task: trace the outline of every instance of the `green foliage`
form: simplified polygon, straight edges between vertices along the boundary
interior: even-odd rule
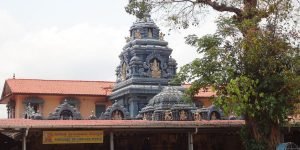
[[[246,37],[240,37],[238,31],[240,23],[236,25],[228,18],[221,18],[218,21],[218,31],[213,35],[208,35],[198,38],[194,35],[188,36],[186,39],[187,44],[197,47],[197,52],[201,54],[203,58],[198,58],[181,68],[175,80],[179,80],[187,82],[192,82],[192,87],[186,92],[192,96],[201,88],[209,86],[216,90],[218,96],[215,100],[215,104],[222,108],[225,113],[243,116],[255,121],[259,133],[264,137],[268,137],[272,134],[271,129],[272,125],[283,124],[293,109],[291,104],[299,100],[299,57],[299,47],[293,47],[282,33],[277,33],[271,29],[265,28],[256,29],[248,33]],[[247,149],[265,149],[262,143],[267,143],[267,139],[262,139],[258,141],[253,138],[250,140],[246,140],[245,145]],[[251,21],[247,20],[242,28],[246,26],[252,26]],[[278,30],[283,27],[277,27]]]
[[[254,103],[250,105],[248,105],[251,98],[256,96],[256,92],[255,90],[257,85],[257,81],[255,81],[244,76],[240,76],[235,79],[230,81],[222,92],[227,92],[225,93],[220,93],[220,95],[217,99],[216,104],[217,104],[223,108],[227,113],[230,112],[235,112],[235,114],[240,115],[238,116],[244,115],[245,111],[249,111],[249,114],[246,115],[255,116],[255,111],[253,110],[258,110],[262,109],[262,108]]]
[[[143,1],[131,0],[131,1],[125,8],[126,12],[130,14],[134,15],[138,18],[141,19],[145,16],[144,15],[150,12],[152,7],[151,6],[150,4],[145,1]]]
[[[196,47],[197,48],[197,52],[201,54],[203,58],[197,58],[190,63],[181,67],[175,79],[176,82],[180,81],[193,82],[192,86],[187,92],[192,95],[197,93],[200,87],[205,87],[209,85],[213,86],[216,90],[224,88],[224,85],[237,76],[241,74],[241,67],[238,58],[240,54],[236,48],[231,45],[234,44],[238,44],[238,42],[232,42],[224,40],[220,35],[217,34],[213,35],[207,35],[200,38],[194,35],[189,35],[191,36],[186,37],[186,43]]]
[[[195,35],[190,35],[186,37],[186,43],[196,48],[201,57],[195,59],[190,63],[183,66],[178,73],[173,82],[179,83],[186,82],[192,82],[191,86],[185,93],[191,97],[197,93],[200,88],[212,87],[217,93],[218,97],[215,98],[215,104],[222,108],[225,113],[244,116],[246,121],[247,128],[241,132],[246,149],[274,149],[274,145],[279,142],[278,127],[284,123],[287,117],[293,110],[292,103],[299,102],[300,88],[300,44],[299,25],[292,12],[294,10],[300,10],[297,4],[298,9],[294,9],[294,4],[292,0],[261,0],[263,1],[250,0],[236,1],[238,0],[214,1],[209,0],[201,1],[169,1],[157,0],[151,3],[151,6],[160,8],[166,12],[166,18],[170,21],[185,28],[192,22],[198,21],[194,17],[190,17],[189,13],[194,16],[200,12],[198,10],[209,7],[219,12],[230,12],[221,15],[216,21],[217,27],[215,34],[206,35],[200,38]],[[155,2],[160,5],[154,5]],[[179,15],[179,12],[184,15]]]

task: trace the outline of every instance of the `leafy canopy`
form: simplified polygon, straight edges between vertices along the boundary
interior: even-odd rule
[[[221,16],[216,20],[217,28],[216,33],[199,37],[195,35],[189,35],[186,39],[186,43],[196,48],[200,57],[193,60],[192,62],[181,67],[174,82],[192,82],[192,85],[186,93],[191,97],[198,92],[200,88],[212,87],[217,93],[214,103],[222,108],[228,114],[244,116],[249,133],[245,139],[251,139],[245,142],[246,148],[251,149],[273,149],[280,139],[280,131],[279,126],[283,124],[293,109],[292,104],[299,101],[300,87],[300,58],[299,53],[300,49],[299,20],[300,20],[299,11],[299,3],[295,0],[164,0],[138,1],[132,0],[133,2],[128,5],[126,11],[131,14],[138,14],[141,18],[145,12],[152,12],[160,14],[167,21],[176,27],[181,28],[187,28],[191,25],[199,25],[200,20],[204,15],[213,10],[219,12]]]

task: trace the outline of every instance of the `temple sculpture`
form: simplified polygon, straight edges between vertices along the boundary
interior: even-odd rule
[[[117,103],[117,101],[115,101],[115,103],[111,106],[108,107],[105,112],[101,115],[99,119],[106,120],[125,120],[130,119],[129,117],[129,113],[126,108],[123,108],[125,107]]]
[[[69,101],[65,100],[64,101],[62,104],[55,108],[55,110],[49,114],[48,119],[51,120],[81,120],[82,118],[80,112],[77,110],[78,109],[67,102]]]

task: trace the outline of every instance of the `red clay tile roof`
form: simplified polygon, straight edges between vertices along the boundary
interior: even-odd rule
[[[153,128],[212,128],[233,127],[240,127],[245,124],[244,120],[213,120],[209,121],[205,120],[199,121],[158,121],[136,120],[41,120],[19,119],[0,119],[0,128],[3,129],[26,128],[34,128],[38,129],[53,128],[138,128],[142,129],[142,128],[146,129]]]
[[[69,80],[50,80],[28,79],[9,79],[7,80],[6,81],[6,85],[10,88],[11,92],[11,93],[18,94],[50,94],[77,95],[107,95],[111,93],[112,85],[113,87],[114,82],[104,81],[91,81]],[[7,95],[2,95],[4,96],[8,95],[6,94]]]
[[[197,97],[209,97],[216,96],[216,92],[215,92],[210,88],[206,88],[208,89],[200,89],[199,92],[194,96]],[[188,88],[192,85],[190,84],[184,84],[183,86],[184,88]]]
[[[5,85],[6,86],[10,89],[10,93],[2,93],[2,99],[12,94],[48,94],[69,95],[78,95],[101,96],[106,96],[110,94],[112,89],[115,82],[105,81],[92,81],[70,80],[51,80],[31,79],[10,79],[6,80]],[[199,93],[194,97],[210,97],[215,95],[215,91],[214,93],[211,89],[208,89],[208,91],[199,90]],[[186,88],[190,87],[190,84],[186,84],[182,86]],[[4,92],[5,88],[3,91]]]

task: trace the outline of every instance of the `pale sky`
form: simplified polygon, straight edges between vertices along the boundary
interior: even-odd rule
[[[68,80],[102,80],[115,81],[115,69],[119,62],[118,56],[125,44],[125,37],[129,35],[129,29],[136,17],[130,15],[125,12],[124,8],[129,0],[108,0],[110,1],[93,0],[0,0],[0,87],[1,93],[5,80],[12,77],[14,73],[18,79],[45,79]],[[214,23],[215,14],[201,21],[199,27],[186,30],[173,31],[168,35],[168,27],[162,26],[163,22],[156,21],[162,32],[166,33],[165,40],[169,42],[169,47],[173,49],[172,57],[176,59],[179,67],[193,60],[197,55],[195,48],[189,46],[184,43],[184,37],[190,34],[196,34],[199,36],[214,32],[216,27]],[[6,109],[5,105],[0,105],[0,118],[6,118]]]

